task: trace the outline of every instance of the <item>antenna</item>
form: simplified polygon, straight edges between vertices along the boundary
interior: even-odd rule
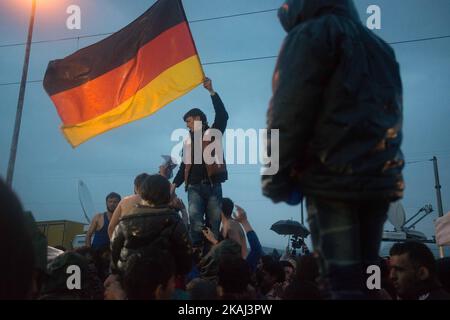
[[[412,217],[405,223],[404,228],[405,230],[409,230],[414,228],[416,224],[420,222],[422,220],[428,215],[432,212],[434,211],[431,204],[428,204],[423,207]],[[422,212],[425,212],[425,214],[414,222],[413,224],[407,227],[406,224],[410,222]]]
[[[394,226],[395,230],[395,231],[399,231],[403,230],[403,227],[405,223],[406,215],[404,208],[400,201],[396,201],[396,202],[391,203],[387,214],[389,222]]]
[[[80,204],[82,208],[84,216],[88,223],[90,224],[90,220],[89,215],[91,215],[91,216],[95,213],[95,209],[91,194],[86,184],[81,180],[79,180],[78,183],[78,192]]]

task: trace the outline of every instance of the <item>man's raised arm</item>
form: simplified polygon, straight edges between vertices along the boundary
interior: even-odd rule
[[[223,133],[226,129],[227,123],[229,117],[224,105],[219,95],[215,92],[213,88],[211,79],[207,78],[205,78],[205,80],[203,84],[204,88],[208,90],[211,96],[215,112],[215,117],[213,125],[212,123],[212,128],[218,129],[219,130]]]

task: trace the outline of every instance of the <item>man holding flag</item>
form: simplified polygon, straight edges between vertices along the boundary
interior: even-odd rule
[[[219,230],[221,218],[222,194],[221,183],[225,182],[228,178],[227,171],[222,152],[223,148],[216,148],[214,151],[222,153],[214,158],[219,160],[213,162],[205,161],[203,152],[212,142],[221,145],[221,141],[210,140],[203,137],[210,134],[210,129],[215,129],[219,131],[223,134],[226,128],[228,119],[228,114],[220,97],[213,89],[212,82],[209,78],[205,78],[203,85],[206,90],[210,93],[215,112],[215,117],[214,122],[210,128],[208,125],[206,116],[200,109],[194,108],[187,112],[183,117],[190,134],[183,148],[183,161],[176,176],[173,181],[172,188],[172,192],[184,182],[188,195],[188,206],[190,225],[190,234],[194,249],[199,250],[203,244],[203,238],[202,229],[206,224],[211,230],[216,238],[219,239]],[[195,153],[201,154],[201,157],[196,157]],[[195,139],[202,139],[196,143]],[[200,162],[195,160],[199,158]]]
[[[181,0],[159,0],[146,12],[124,28],[99,42],[82,49],[63,59],[51,61],[47,69],[43,86],[53,102],[62,121],[61,130],[68,142],[75,147],[98,135],[128,123],[147,117],[171,102],[187,93],[203,82],[205,88],[210,92],[216,115],[212,129],[218,129],[222,134],[226,127],[228,115],[218,94],[214,92],[211,81],[205,77],[182,4]],[[202,236],[203,217],[206,213],[207,223],[217,238],[219,233],[222,194],[221,185],[227,178],[227,172],[223,160],[207,165],[202,156],[201,163],[183,162],[174,183],[173,190],[184,182],[188,193],[192,237],[195,245],[201,246]],[[205,114],[198,109],[192,109],[183,117],[192,135],[195,121],[201,121],[201,138],[208,128]],[[223,156],[221,149],[217,154]]]
[[[44,87],[54,104],[63,123],[61,129],[66,139],[74,147],[104,132],[151,115],[171,102],[187,93],[203,82],[204,75],[197,51],[190,31],[181,0],[159,0],[141,16],[121,30],[97,43],[82,49],[63,59],[51,61],[47,69],[44,81]]]

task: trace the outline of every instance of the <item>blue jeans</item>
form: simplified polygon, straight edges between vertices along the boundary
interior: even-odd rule
[[[211,185],[209,184],[201,184],[189,185],[187,189],[188,195],[188,207],[190,222],[190,234],[193,246],[198,247],[202,246],[204,237],[202,231],[202,226],[206,224],[211,230],[216,238],[219,239],[219,229],[221,221],[222,203],[222,194],[221,183]]]
[[[366,271],[367,265],[379,265],[379,249],[382,238],[383,227],[387,217],[389,202],[384,200],[370,201],[358,201],[352,202],[331,200],[319,197],[307,197],[308,218],[314,250],[318,256],[321,276],[331,294],[331,299],[370,299],[373,292],[369,292],[366,286],[367,275]]]

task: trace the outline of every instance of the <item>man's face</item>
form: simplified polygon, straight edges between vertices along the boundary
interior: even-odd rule
[[[284,266],[285,277],[286,281],[291,282],[293,280],[294,274],[294,268],[293,268],[289,266]]]
[[[107,199],[106,204],[108,212],[114,212],[114,211],[117,207],[120,201],[118,198],[117,198],[112,197]]]
[[[413,295],[420,281],[418,274],[418,268],[412,264],[409,258],[407,253],[399,255],[394,255],[390,257],[390,278],[394,286],[397,291],[398,296],[403,297]]]
[[[257,263],[257,270],[262,270],[263,268],[264,263],[263,262],[262,258],[260,258]]]
[[[191,117],[187,117],[185,121],[186,122],[186,126],[189,130],[190,132],[194,132],[195,126],[194,128],[195,122],[196,121],[197,121],[201,122],[200,116],[194,116],[196,117],[189,116]],[[202,125],[198,126],[201,130],[201,126]]]

